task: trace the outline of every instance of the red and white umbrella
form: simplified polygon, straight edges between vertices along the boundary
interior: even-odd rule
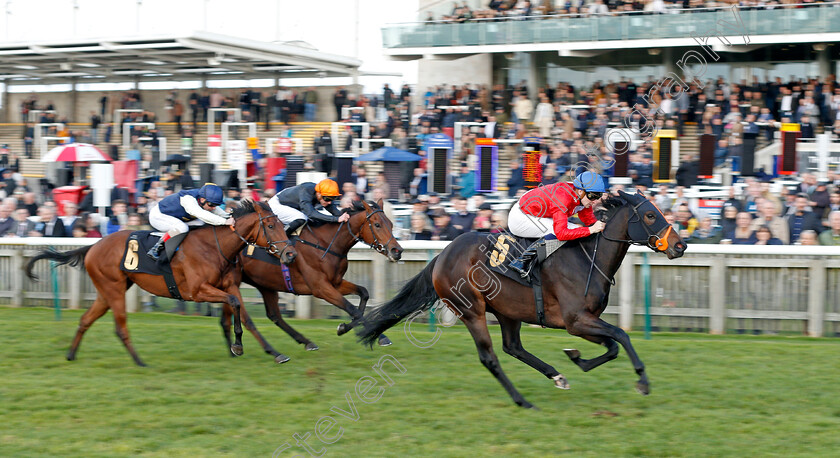
[[[72,143],[70,144],[60,145],[52,149],[41,158],[41,162],[88,162],[105,161],[109,162],[112,160],[109,156],[94,145],[83,143]]]

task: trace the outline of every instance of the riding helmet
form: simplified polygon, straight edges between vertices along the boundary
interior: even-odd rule
[[[199,191],[198,196],[203,198],[210,203],[218,206],[223,203],[223,192],[221,188],[217,185],[213,183],[208,183],[201,187]]]
[[[585,171],[576,177],[573,182],[575,188],[584,190],[588,192],[606,192],[603,178],[599,175],[590,171]]]
[[[338,184],[333,180],[328,178],[320,181],[315,187],[315,191],[319,193],[323,196],[332,197],[336,197],[342,195],[339,191]]]

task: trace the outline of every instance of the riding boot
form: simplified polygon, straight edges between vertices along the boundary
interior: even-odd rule
[[[160,260],[160,256],[164,248],[164,242],[162,237],[157,242],[147,253],[150,258],[157,262]]]
[[[530,273],[538,254],[538,247],[543,243],[543,239],[539,239],[533,243],[516,259],[510,262],[509,267],[519,273],[522,278],[527,278]]]
[[[306,220],[304,219],[298,219],[291,222],[285,230],[288,238],[291,239],[294,234],[299,228],[305,224]]]

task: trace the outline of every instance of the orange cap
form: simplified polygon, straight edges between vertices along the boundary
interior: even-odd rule
[[[338,184],[334,180],[330,179],[324,179],[319,182],[315,187],[315,191],[320,193],[323,196],[334,197],[342,195],[339,191]]]

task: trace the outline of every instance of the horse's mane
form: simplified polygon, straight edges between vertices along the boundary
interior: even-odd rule
[[[249,214],[257,212],[257,206],[261,210],[269,213],[273,213],[271,209],[267,204],[263,202],[259,202],[248,199],[239,202],[239,204],[233,211],[231,215],[234,219],[238,219]]]
[[[601,202],[603,210],[601,211],[605,211],[608,219],[612,218],[619,209],[626,205],[630,203],[622,196],[611,195],[605,199]]]
[[[353,200],[352,203],[352,207],[346,210],[346,212],[352,215],[361,212],[365,211],[365,207],[361,201],[357,201]],[[366,201],[371,208],[375,210],[381,210],[378,204],[372,201]]]

